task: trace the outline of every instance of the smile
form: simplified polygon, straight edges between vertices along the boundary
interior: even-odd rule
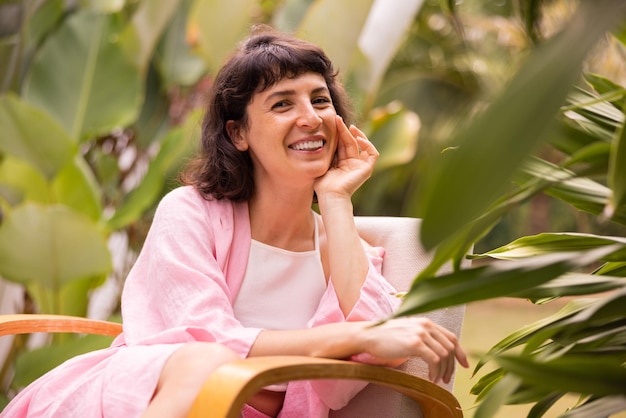
[[[322,148],[324,144],[324,140],[312,140],[310,141],[306,141],[297,143],[289,146],[289,148],[294,150],[301,151],[313,151]]]

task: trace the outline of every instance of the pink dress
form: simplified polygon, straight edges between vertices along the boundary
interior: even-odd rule
[[[123,333],[107,348],[73,358],[40,378],[19,393],[1,414],[0,418],[36,417],[55,418],[92,417],[131,418],[140,416],[151,398],[162,368],[169,356],[184,343],[194,341],[217,342],[225,345],[245,358],[261,329],[242,326],[233,314],[232,306],[244,276],[251,237],[247,204],[227,201],[208,201],[202,198],[193,187],[185,186],[172,191],[160,202],[143,248],[126,281],[122,297]],[[370,267],[359,301],[347,318],[342,314],[331,281],[309,325],[313,326],[334,322],[379,319],[391,314],[398,305],[393,288],[380,274],[384,249],[373,248],[368,251]],[[281,418],[326,417],[330,408],[339,409],[365,385],[342,382],[316,382],[303,381],[289,383]]]

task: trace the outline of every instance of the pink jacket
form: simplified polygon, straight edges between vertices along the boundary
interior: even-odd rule
[[[74,358],[42,377],[22,391],[1,414],[1,418],[18,417],[139,417],[149,401],[164,363],[181,344],[192,341],[219,342],[246,357],[261,329],[243,327],[234,316],[232,307],[245,273],[251,236],[247,204],[227,201],[209,201],[202,199],[194,188],[186,186],[171,191],[160,203],[143,248],[126,281],[122,297],[123,332],[109,348]],[[370,268],[358,302],[347,318],[342,314],[331,281],[310,323],[310,327],[333,322],[380,319],[392,313],[399,303],[390,284],[380,274],[384,249],[372,247],[368,252]],[[289,383],[281,418],[326,417],[329,409],[340,409],[365,385],[346,382],[316,382],[302,381]]]

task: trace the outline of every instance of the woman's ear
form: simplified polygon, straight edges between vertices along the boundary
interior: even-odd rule
[[[226,124],[226,130],[233,144],[239,151],[243,152],[248,149],[248,145],[244,138],[241,134],[240,125],[233,120],[228,120]]]

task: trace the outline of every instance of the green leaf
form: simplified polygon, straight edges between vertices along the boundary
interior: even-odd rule
[[[167,26],[180,7],[183,0],[171,0],[166,2],[144,1],[139,2],[137,9],[134,13],[130,23],[123,31],[121,37],[123,41],[123,45],[126,49],[141,73],[145,73],[156,46]]]
[[[613,355],[603,355],[596,353],[592,355],[568,354],[545,361],[541,361],[525,356],[499,356],[495,359],[503,368],[519,377],[525,382],[531,385],[559,391],[599,395],[616,395],[623,394],[624,386],[626,379],[626,369],[622,365],[626,358]]]
[[[539,332],[546,332],[546,330],[554,330],[554,324],[561,323],[563,319],[568,318],[588,307],[592,305],[592,301],[577,300],[573,300],[566,305],[554,314],[527,325],[514,332],[494,345],[479,361],[475,367],[474,374],[476,373],[495,355],[519,346],[527,341]]]
[[[552,280],[544,284],[512,294],[513,297],[524,298],[532,300],[538,300],[546,298],[551,298],[567,296],[576,296],[596,294],[609,291],[623,287],[626,287],[626,280],[618,277],[601,276],[579,273],[569,273]]]
[[[626,100],[623,99],[626,95],[626,89],[603,76],[597,74],[585,73],[584,78],[593,89],[600,94],[603,95],[609,94],[615,97],[609,100],[616,108],[622,110],[626,104]]]
[[[532,236],[527,236],[517,239],[510,243],[495,249],[481,254],[474,254],[469,257],[475,259],[489,257],[497,259],[510,260],[521,259],[549,253],[572,251],[582,251],[608,245],[612,245],[618,243],[626,244],[626,238],[579,233],[544,233]],[[610,261],[622,261],[621,257],[618,255]]]
[[[626,395],[613,395],[591,400],[592,401],[587,402],[580,406],[577,406],[564,414],[559,417],[561,418],[579,418],[602,417],[610,417],[621,412],[626,411]]]
[[[474,418],[493,418],[500,407],[505,404],[509,396],[514,393],[521,383],[515,376],[509,375],[505,375],[493,385],[482,399],[482,401],[478,406],[474,413]]]
[[[56,199],[56,203],[61,203],[87,216],[94,221],[98,221],[101,217],[102,213],[101,199],[102,199],[99,186],[89,166],[81,156],[76,156],[72,162],[64,167],[53,181],[52,186]]]
[[[107,133],[116,128],[127,125],[136,117],[140,104],[141,81],[138,70],[126,56],[119,41],[119,29],[114,15],[104,15],[82,11],[71,15],[53,35],[49,36],[32,63],[24,85],[24,96],[28,101],[45,109],[56,118],[75,139]]]
[[[177,171],[185,157],[191,154],[199,140],[199,134],[198,129],[201,112],[197,111],[187,118],[184,125],[170,131],[164,139],[158,154],[150,164],[147,172],[139,186],[130,192],[107,223],[108,230],[117,230],[137,220],[146,210],[150,208],[159,197],[165,182],[172,173]]]
[[[504,261],[497,261],[485,266],[461,270],[429,279],[415,281],[394,316],[397,317],[427,312],[431,310],[497,297],[512,295],[530,288],[537,286],[562,275],[575,268],[584,266],[604,257],[620,248],[620,244],[586,251],[548,254],[520,260],[514,262]]]
[[[75,152],[75,147],[72,140],[58,123],[42,110],[23,101],[16,96],[9,94],[0,97],[0,142],[0,152],[6,153],[26,161],[36,168],[49,180],[70,160]]]
[[[41,203],[49,203],[50,198],[49,187],[47,182],[43,175],[31,165],[24,161],[13,157],[9,155],[5,155],[0,162],[0,195],[12,206],[16,206],[25,201],[29,201]]]
[[[626,277],[626,262],[607,262],[592,273],[599,275],[610,275],[615,276]]]
[[[25,284],[36,282],[45,288],[57,289],[72,281],[107,274],[111,269],[111,260],[105,238],[96,225],[82,214],[61,206],[44,207],[36,204],[27,204],[13,210],[0,227],[0,274],[8,280]]]
[[[215,74],[228,56],[249,32],[253,17],[259,2],[255,0],[231,0],[227,2],[220,0],[196,0],[190,13],[192,29],[198,34],[198,46],[210,73]]]
[[[584,164],[590,166],[590,167],[586,169],[585,173],[590,172],[603,174],[607,172],[611,146],[607,143],[601,141],[597,141],[580,149],[576,152],[564,163],[564,167],[571,167],[580,164]]]
[[[621,97],[623,92],[609,92],[602,96],[598,96],[577,87],[568,97],[568,101],[569,105],[563,108],[564,111],[574,111],[593,123],[611,131],[615,131],[624,121],[624,114],[618,109],[606,100],[615,97]]]
[[[301,22],[296,33],[299,36],[320,46],[332,60],[335,67],[342,74],[347,74],[350,64],[358,49],[358,40],[374,0],[346,0],[342,1],[330,0],[316,0],[308,10],[304,18]],[[328,22],[334,22],[330,26]],[[321,26],[325,29],[320,30]]]
[[[385,107],[374,112],[369,138],[379,151],[380,156],[374,169],[378,171],[404,164],[412,161],[416,154],[418,143],[418,136],[421,125],[419,118],[415,113],[408,110],[397,103],[392,103]]]
[[[168,90],[173,87],[182,86],[189,86],[197,82],[200,77],[206,72],[206,67],[202,59],[195,53],[191,49],[187,37],[187,21],[191,0],[183,0],[178,8],[166,30],[158,46],[155,56],[155,63],[163,80],[163,83]]]
[[[522,182],[529,181],[530,178],[534,178],[544,184],[546,194],[557,198],[583,211],[596,215],[600,215],[609,199],[610,193],[609,188],[597,182],[585,177],[576,177],[575,173],[538,158],[531,158],[524,163],[522,167],[523,172],[518,172],[517,180]],[[617,213],[614,220],[626,223],[626,216],[620,213]]]
[[[605,209],[605,215],[609,218],[615,217],[619,212],[626,211],[626,185],[624,179],[624,173],[626,173],[626,130],[623,123],[615,137],[611,145],[611,153],[609,162],[608,185],[611,190],[611,194],[607,205]]]
[[[617,22],[619,15],[615,10],[624,6],[617,0],[604,0],[599,2],[582,2],[577,12],[562,33],[547,42],[533,52],[501,96],[467,128],[451,141],[451,146],[459,146],[458,151],[445,153],[440,159],[433,156],[433,162],[429,167],[432,172],[425,182],[421,199],[424,220],[421,235],[425,248],[430,249],[458,231],[460,227],[474,219],[497,199],[506,188],[513,174],[530,153],[537,149],[551,129],[560,106],[580,72],[580,66],[587,53],[601,36]]]

